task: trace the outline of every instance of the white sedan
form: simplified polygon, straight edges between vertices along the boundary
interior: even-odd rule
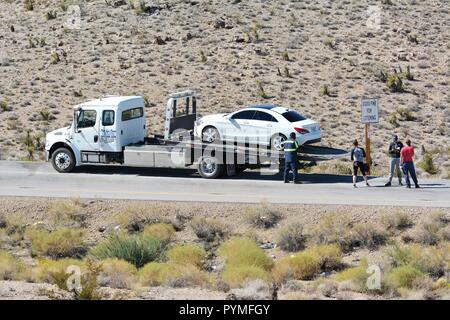
[[[205,142],[211,143],[219,141],[236,141],[242,143],[247,143],[270,146],[274,149],[278,150],[282,150],[282,141],[286,140],[292,132],[296,133],[296,138],[299,145],[315,143],[321,141],[321,133],[319,124],[311,119],[307,119],[294,110],[276,105],[261,105],[257,106],[250,106],[230,114],[217,114],[205,116],[196,121],[194,131],[195,136]]]

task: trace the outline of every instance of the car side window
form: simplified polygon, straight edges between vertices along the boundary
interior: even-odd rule
[[[115,119],[115,112],[112,110],[105,110],[103,111],[102,120],[102,125],[105,126],[110,126],[114,125]]]
[[[80,128],[86,128],[95,126],[96,122],[97,114],[97,112],[93,110],[82,110],[79,114],[78,118],[77,127]]]
[[[273,116],[266,112],[260,111],[256,111],[255,115],[253,119],[254,120],[264,121],[273,122],[278,122]]]
[[[253,119],[253,118],[255,111],[250,110],[246,110],[237,113],[232,116],[232,119],[240,119],[249,120]]]

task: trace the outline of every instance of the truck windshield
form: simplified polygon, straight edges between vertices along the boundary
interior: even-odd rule
[[[289,122],[293,122],[302,121],[306,119],[301,115],[297,112],[292,110],[287,112],[286,112],[282,114],[284,118],[286,118]]]

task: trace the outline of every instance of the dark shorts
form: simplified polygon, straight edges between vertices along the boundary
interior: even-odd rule
[[[353,175],[356,176],[357,176],[358,172],[358,168],[359,168],[363,176],[366,176],[366,168],[364,163],[362,162],[355,162],[357,161],[353,162]]]

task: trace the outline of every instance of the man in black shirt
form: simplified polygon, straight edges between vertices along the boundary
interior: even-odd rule
[[[391,183],[393,178],[394,172],[394,168],[396,169],[399,182],[399,185],[402,185],[402,173],[400,169],[400,152],[403,147],[403,143],[398,140],[398,136],[394,135],[392,141],[389,146],[388,152],[390,157],[390,172],[388,182],[384,185],[387,186],[391,186]]]

